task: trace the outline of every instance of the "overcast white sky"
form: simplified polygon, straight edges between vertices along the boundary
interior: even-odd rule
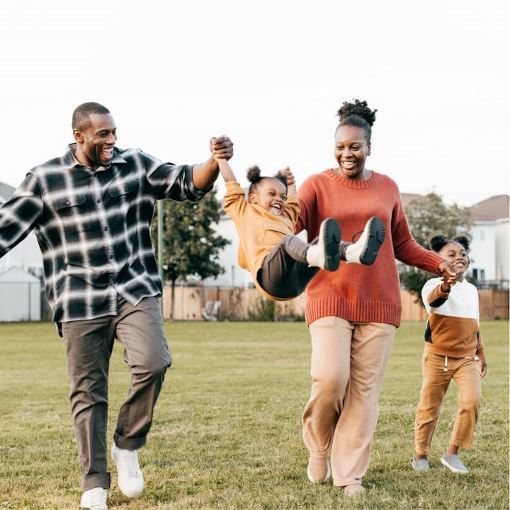
[[[0,4],[0,180],[17,187],[30,167],[63,153],[72,140],[70,122],[73,109],[84,101],[98,101],[110,109],[118,127],[118,147],[139,147],[162,159],[180,163],[198,163],[207,158],[209,137],[227,133],[235,143],[234,169],[243,185],[246,167],[257,162],[267,174],[287,164],[293,169],[300,184],[306,176],[334,165],[333,150],[336,112],[344,99],[361,98],[378,110],[372,141],[372,155],[366,166],[395,178],[402,192],[424,193],[435,190],[448,202],[467,206],[493,195],[509,192],[510,157],[509,136],[510,94],[509,9],[507,0],[431,0],[418,2],[407,0],[244,1],[86,0],[2,0]]]

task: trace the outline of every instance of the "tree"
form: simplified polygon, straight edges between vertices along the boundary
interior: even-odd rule
[[[456,204],[449,206],[445,204],[440,196],[434,193],[430,193],[412,200],[405,206],[405,210],[411,232],[417,242],[425,248],[429,248],[429,241],[432,236],[441,234],[453,237],[457,235],[465,235],[470,238],[469,232],[471,225],[468,207],[461,207]],[[424,271],[399,263],[399,274],[401,282],[405,288],[414,294],[420,302],[421,289],[425,283],[432,275]]]
[[[167,200],[163,201],[163,279],[171,282],[171,319],[174,315],[175,283],[180,280],[184,280],[189,276],[197,276],[201,278],[214,277],[224,272],[222,266],[218,263],[220,250],[231,242],[215,232],[212,226],[219,221],[221,214],[221,207],[213,192],[209,192],[200,202],[179,202]],[[157,240],[157,216],[155,215],[152,227],[152,234],[153,240]]]

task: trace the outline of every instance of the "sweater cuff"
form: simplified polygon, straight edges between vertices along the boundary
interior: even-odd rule
[[[425,256],[421,269],[423,269],[429,272],[440,275],[441,271],[439,270],[439,266],[444,259],[436,253],[429,251]]]

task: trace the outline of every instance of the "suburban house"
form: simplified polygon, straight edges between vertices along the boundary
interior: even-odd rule
[[[472,247],[470,255],[472,260],[471,267],[471,272],[477,280],[480,287],[505,289],[509,289],[509,195],[497,195],[477,203],[470,207],[470,214],[473,225],[471,232],[472,236]]]

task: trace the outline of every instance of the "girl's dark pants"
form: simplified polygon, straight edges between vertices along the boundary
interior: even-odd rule
[[[257,276],[257,280],[260,286],[270,295],[279,299],[289,299],[294,298],[300,295],[314,276],[318,273],[319,268],[315,267],[309,267],[306,258],[306,253],[310,245],[296,236],[289,234],[283,238],[265,258],[262,266],[259,270]]]

